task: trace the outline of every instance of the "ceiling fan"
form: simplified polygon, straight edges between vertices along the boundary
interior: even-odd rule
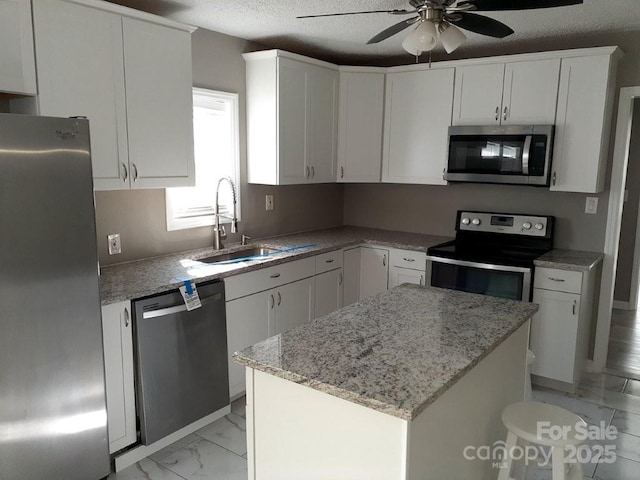
[[[454,52],[467,38],[460,29],[497,38],[503,38],[515,32],[510,27],[494,19],[472,12],[479,11],[486,12],[512,10],[524,10],[566,6],[582,4],[584,0],[409,0],[412,9],[377,10],[300,16],[296,18],[310,18],[377,13],[385,13],[395,15],[416,15],[393,25],[374,36],[366,44],[372,44],[380,42],[415,24],[418,24],[403,41],[402,46],[409,53],[417,57],[423,53],[434,49],[439,38],[447,53]]]

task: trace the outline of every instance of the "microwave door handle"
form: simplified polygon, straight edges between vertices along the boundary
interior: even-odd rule
[[[523,175],[529,175],[529,165],[530,155],[532,140],[532,135],[526,135],[523,149],[522,162],[522,171]]]

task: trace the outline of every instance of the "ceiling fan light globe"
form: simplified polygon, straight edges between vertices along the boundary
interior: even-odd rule
[[[442,23],[443,27],[440,36],[440,40],[447,53],[451,53],[459,47],[466,41],[466,37],[460,29],[454,25],[446,23]]]
[[[434,24],[429,21],[424,21],[419,24],[403,41],[402,45],[405,50],[412,55],[418,56],[423,52],[432,50],[436,46],[437,40],[437,32]]]

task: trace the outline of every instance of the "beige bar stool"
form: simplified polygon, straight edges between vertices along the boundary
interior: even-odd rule
[[[572,445],[577,446],[581,444],[582,440],[577,438],[578,433],[576,428],[579,424],[584,430],[586,423],[578,416],[560,407],[536,402],[519,402],[507,406],[502,413],[502,420],[508,431],[506,449],[505,467],[500,470],[497,480],[509,480],[514,459],[512,455],[512,450],[516,445],[519,438],[527,442],[552,448],[552,480],[583,480],[582,466],[579,462],[573,463],[565,463],[566,448]],[[540,422],[548,422],[549,426],[545,435],[538,435],[538,426]],[[553,438],[548,434],[550,429],[557,431],[557,427],[565,429],[566,435],[558,435],[554,432]]]

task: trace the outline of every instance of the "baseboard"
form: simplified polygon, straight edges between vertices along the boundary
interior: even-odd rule
[[[227,406],[179,430],[148,446],[142,445],[137,446],[114,457],[115,463],[115,472],[118,472],[134,464],[152,454],[179,440],[184,437],[225,416],[231,411],[230,406]]]
[[[628,310],[634,310],[634,308],[631,308],[630,304],[628,301],[624,301],[614,300],[613,303],[613,308],[615,309]]]

